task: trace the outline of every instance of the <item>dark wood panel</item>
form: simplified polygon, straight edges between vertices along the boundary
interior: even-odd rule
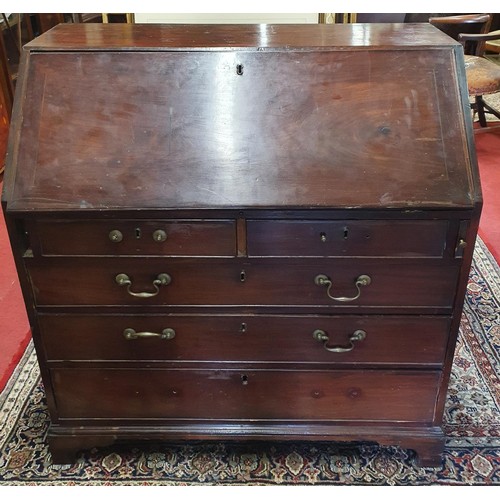
[[[332,221],[298,220],[287,221],[249,220],[247,224],[248,242],[248,256],[361,256],[384,257],[442,257],[445,248],[448,221],[356,221],[348,220]]]
[[[90,361],[125,360],[130,361],[151,360],[176,362],[251,362],[258,364],[273,362],[284,363],[315,363],[341,365],[352,363],[402,365],[442,366],[447,342],[450,319],[446,317],[401,316],[397,317],[367,316],[304,316],[236,315],[232,316],[212,315],[88,315],[40,314],[38,318],[47,360],[79,360]],[[168,340],[157,338],[142,338],[127,340],[123,332],[130,327],[137,332],[161,333],[166,327],[175,330],[175,338]],[[314,339],[313,332],[322,328],[329,336],[328,346],[354,347],[350,352],[328,352],[322,343]],[[353,333],[360,329],[366,332],[366,339],[351,344],[349,340]]]
[[[357,52],[239,52],[85,53],[31,54],[19,154],[23,169],[19,171],[10,208],[21,210],[41,209],[80,210],[141,207],[145,208],[312,207],[471,207],[473,197],[464,137],[452,55],[445,50],[406,52],[393,51]],[[242,75],[236,74],[238,65],[245,67]]]
[[[193,370],[155,370],[53,369],[52,376],[60,418],[96,418],[137,419],[146,418],[167,419],[171,418],[228,419],[284,419],[382,421],[432,422],[435,401],[440,376],[439,372],[383,371],[295,371]]]
[[[160,305],[245,305],[254,306],[291,305],[393,307],[452,307],[457,283],[458,267],[456,263],[444,265],[431,262],[367,259],[325,259],[312,262],[308,259],[186,259],[160,258],[140,259],[122,257],[118,258],[96,258],[91,261],[77,258],[64,258],[26,259],[37,305],[133,305],[137,306]],[[131,296],[126,287],[116,284],[116,276],[123,273],[129,276],[131,283],[130,292],[155,292],[153,282],[160,273],[167,273],[171,278],[170,284],[160,287],[159,293],[154,297],[142,298]],[[353,297],[357,295],[356,280],[361,274],[370,276],[372,284],[360,287],[360,297],[352,302],[338,302],[327,297],[327,287],[314,284],[318,274],[327,275],[334,283],[329,293],[334,297]]]
[[[230,220],[203,221],[183,220],[118,220],[82,221],[66,220],[37,222],[36,227],[37,236],[40,241],[42,255],[166,255],[189,256],[236,256],[236,223]],[[159,235],[157,231],[163,231],[165,235]],[[157,238],[167,238],[161,241]]]

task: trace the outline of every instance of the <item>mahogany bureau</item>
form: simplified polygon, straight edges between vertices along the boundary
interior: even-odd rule
[[[193,26],[192,25],[59,25],[25,46],[10,137],[3,203],[52,420],[48,440],[54,462],[69,462],[80,449],[144,440],[306,440],[371,441],[415,450],[421,465],[439,465],[444,444],[441,421],[481,206],[481,197],[468,104],[461,46],[427,24]]]

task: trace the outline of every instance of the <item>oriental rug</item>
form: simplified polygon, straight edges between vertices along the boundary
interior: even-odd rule
[[[419,468],[415,464],[413,452],[395,447],[383,447],[368,443],[337,444],[333,443],[162,443],[140,448],[123,448],[119,447],[81,452],[74,464],[61,466],[52,465],[46,441],[49,420],[35,356],[31,344],[0,397],[0,485],[331,485],[335,484],[350,485],[498,485],[500,481],[500,269],[482,242],[477,241],[446,405],[444,430],[447,437],[443,465],[439,468]]]

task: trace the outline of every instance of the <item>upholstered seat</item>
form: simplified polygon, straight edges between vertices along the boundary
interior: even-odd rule
[[[482,57],[468,55],[464,55],[465,65],[468,88],[468,92],[470,96],[489,94],[500,91],[500,66]]]

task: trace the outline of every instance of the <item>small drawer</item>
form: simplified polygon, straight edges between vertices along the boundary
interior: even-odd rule
[[[248,256],[284,256],[325,257],[329,256],[404,257],[442,257],[446,244],[448,222],[443,220],[421,221],[374,220],[360,221],[353,220],[343,221],[331,221],[263,220],[248,220],[247,227]]]
[[[38,319],[43,343],[48,361],[153,361],[183,364],[225,362],[264,364],[316,364],[338,366],[352,363],[370,365],[414,366],[440,368],[444,360],[450,322],[450,317],[416,316],[365,316],[227,315],[133,315],[39,314]]]
[[[177,256],[234,256],[236,249],[236,228],[234,220],[132,220],[80,221],[46,221],[37,222],[35,231],[38,236],[41,255],[49,256],[66,255],[94,255],[98,256],[113,255],[154,255]]]
[[[165,258],[145,259],[123,257],[122,258],[80,258],[26,259],[37,305],[99,305],[170,306],[292,306],[366,308],[410,307],[415,312],[416,308],[435,308],[451,308],[454,301],[458,276],[457,263],[444,264],[440,261],[412,262],[402,259],[323,259],[316,261],[309,259],[176,259]]]
[[[329,421],[343,420],[364,421],[432,422],[440,375],[440,371],[405,371],[361,370],[320,371],[240,370],[104,369],[98,368],[51,369],[51,374],[58,414],[61,419],[141,419],[178,420],[183,419],[264,420],[275,419]]]

